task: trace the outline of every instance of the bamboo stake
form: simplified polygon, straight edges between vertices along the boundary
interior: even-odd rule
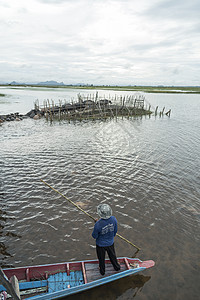
[[[59,100],[59,105],[58,118],[60,122],[61,120],[61,114],[62,112],[61,111],[62,103],[60,99]]]
[[[40,179],[41,183],[42,182],[50,188],[59,194],[72,204],[84,213],[89,217],[95,222],[96,222],[96,219],[91,215],[84,210],[78,205],[71,200],[65,196],[60,192],[54,188],[44,181],[45,180]],[[125,238],[117,233],[116,235],[123,240],[129,244],[137,249],[138,251],[141,250],[141,249]]]
[[[48,104],[49,108],[50,116],[50,120],[52,123],[53,119],[51,108],[49,99],[47,99]]]

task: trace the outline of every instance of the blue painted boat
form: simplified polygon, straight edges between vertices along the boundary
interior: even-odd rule
[[[33,266],[23,267],[17,268],[3,269],[4,273],[10,281],[16,275],[19,285],[19,290],[21,299],[49,300],[52,299],[61,299],[69,295],[75,294],[119,279],[145,270],[155,265],[155,262],[151,260],[145,261],[141,261],[140,259],[134,258],[120,257],[118,261],[121,267],[120,271],[115,271],[109,259],[105,260],[106,266],[106,272],[103,277],[99,272],[98,260],[89,260],[85,261],[69,262],[53,264]],[[5,291],[5,287],[0,284],[0,293]]]

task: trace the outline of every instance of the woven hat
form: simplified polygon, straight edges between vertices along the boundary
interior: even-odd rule
[[[101,204],[97,206],[97,212],[100,218],[105,219],[107,219],[111,217],[112,215],[112,211],[111,207],[107,204]]]

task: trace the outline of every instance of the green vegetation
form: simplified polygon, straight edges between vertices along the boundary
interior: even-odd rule
[[[50,89],[54,88],[71,89],[84,89],[89,90],[87,89],[94,90],[101,89],[105,90],[124,91],[133,91],[137,92],[154,93],[173,93],[200,94],[200,86],[121,86],[101,85],[61,85],[63,86],[55,85],[32,85],[27,84],[25,85],[0,85],[1,86],[7,86],[14,89],[15,88],[24,88],[24,87],[32,89],[35,88],[45,88]],[[5,96],[6,95],[0,94],[1,96]]]
[[[4,94],[0,94],[0,97],[4,97],[6,95]]]
[[[90,89],[100,89],[107,90],[126,91],[144,92],[149,93],[185,93],[200,94],[200,87],[178,87],[172,86],[168,87],[160,86],[70,86],[67,88],[71,88]]]

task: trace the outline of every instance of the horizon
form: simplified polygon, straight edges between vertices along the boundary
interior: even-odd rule
[[[70,86],[97,87],[134,87],[164,87],[162,88],[169,87],[193,87],[200,87],[200,85],[166,85],[162,84],[154,85],[143,85],[129,84],[123,85],[117,84],[113,85],[109,84],[94,84],[96,85],[89,83],[73,83],[75,84],[69,83],[59,82],[55,80],[48,80],[40,82],[39,81],[27,82],[18,82],[14,80],[10,82],[0,82],[0,86],[11,86],[36,85],[42,85],[47,86],[47,87],[52,85],[52,87],[54,82],[55,86],[61,86],[59,87],[66,86]]]

